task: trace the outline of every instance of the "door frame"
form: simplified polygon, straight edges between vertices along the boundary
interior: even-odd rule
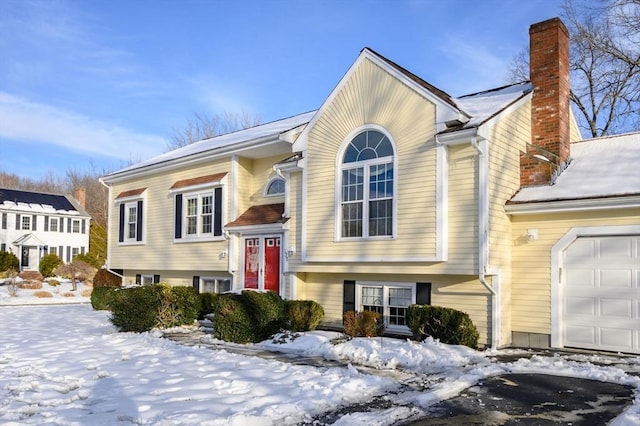
[[[278,259],[279,263],[278,290],[278,294],[282,296],[283,288],[283,277],[284,253],[283,249],[284,235],[283,233],[267,233],[263,234],[246,234],[241,237],[241,263],[240,267],[241,275],[241,288],[245,289],[246,245],[246,240],[259,239],[259,255],[258,290],[265,290],[265,266],[264,268],[265,256],[266,240],[270,238],[279,238],[280,242],[280,251]]]

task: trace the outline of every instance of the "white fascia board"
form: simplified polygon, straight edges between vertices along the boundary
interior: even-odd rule
[[[443,126],[446,121],[460,118],[463,114],[457,109],[444,101],[425,88],[409,78],[404,74],[366,49],[364,49],[317,111],[311,120],[304,129],[293,145],[293,151],[306,151],[308,135],[320,118],[342,90],[351,77],[365,60],[369,60],[389,74],[432,103],[436,105],[436,123]]]
[[[235,154],[239,154],[249,149],[263,147],[272,144],[282,142],[287,142],[280,139],[280,134],[276,134],[242,142],[227,146],[216,148],[187,156],[173,159],[143,167],[139,169],[134,169],[121,173],[115,172],[115,174],[103,177],[99,180],[107,185],[120,182],[128,179],[142,177],[149,174],[160,171],[168,171],[186,166],[193,166],[213,160],[225,157],[229,157]]]
[[[519,204],[509,204],[505,205],[506,214],[517,215],[564,212],[572,212],[631,208],[640,208],[640,196],[632,196],[630,197],[616,197],[588,199],[566,200],[531,202]]]
[[[226,227],[223,229],[230,233],[242,235],[253,234],[278,233],[282,233],[286,228],[286,222],[284,223],[271,224],[261,225],[254,225],[240,226]]]
[[[437,134],[435,136],[437,144],[439,144],[447,146],[451,146],[465,144],[470,144],[473,137],[478,137],[478,128],[472,128],[464,129],[459,131],[441,134]]]
[[[313,257],[305,256],[303,260],[304,262],[313,263],[340,263],[340,264],[357,262],[362,263],[370,263],[374,262],[379,263],[412,263],[419,262],[423,263],[432,262],[438,262],[442,261],[436,256],[424,256],[426,257],[413,256],[393,257],[395,256],[379,257],[356,256],[352,257],[347,256],[333,257]]]
[[[288,173],[301,171],[302,169],[298,164],[300,160],[297,160],[299,161],[276,164],[275,167],[281,171],[284,172],[288,172]]]

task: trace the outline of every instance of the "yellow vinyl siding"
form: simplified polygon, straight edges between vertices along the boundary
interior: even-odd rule
[[[307,204],[305,212],[308,256],[318,259],[339,257],[347,253],[357,253],[372,259],[394,256],[435,256],[435,149],[426,145],[435,133],[434,120],[435,106],[366,59],[343,87],[309,133],[307,160]],[[394,178],[399,182],[397,198],[397,239],[370,239],[362,241],[334,241],[336,230],[336,203],[335,184],[337,176],[336,165],[337,155],[342,144],[353,131],[367,124],[375,124],[385,128],[394,142],[398,160]]]
[[[640,224],[640,213],[635,209],[621,209],[619,210],[602,210],[585,212],[524,215],[517,215],[513,217],[512,251],[513,269],[512,302],[513,319],[512,323],[513,331],[551,334],[551,249],[572,227],[590,227]],[[527,237],[527,229],[538,229],[538,240],[529,241]]]
[[[253,184],[250,199],[252,205],[258,205],[278,203],[284,202],[284,196],[272,196],[266,197],[264,196],[267,184],[272,180],[270,179],[277,177],[277,175],[273,170],[273,165],[281,161],[288,156],[281,155],[255,160],[253,162]]]
[[[230,171],[230,161],[218,161],[204,165],[176,170],[169,173],[159,173],[136,180],[114,184],[112,191],[113,197],[124,191],[146,187],[144,198],[144,245],[123,245],[118,242],[119,215],[118,204],[110,199],[112,212],[109,225],[114,232],[109,233],[111,246],[109,264],[111,268],[133,269],[143,265],[149,270],[196,270],[205,265],[212,270],[227,270],[226,260],[218,256],[227,246],[226,240],[204,242],[174,243],[174,195],[169,193],[171,187],[176,181]],[[229,176],[226,176],[227,184],[224,193],[227,197],[223,199],[223,212],[227,210],[230,202],[229,196],[231,192]],[[229,219],[223,215],[223,224]]]

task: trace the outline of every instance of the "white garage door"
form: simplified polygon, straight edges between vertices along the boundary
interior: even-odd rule
[[[563,281],[565,284],[563,300],[564,313],[563,317],[565,346],[601,350],[640,353],[640,259],[638,253],[640,249],[640,236],[617,236],[613,237],[580,237],[564,251]]]

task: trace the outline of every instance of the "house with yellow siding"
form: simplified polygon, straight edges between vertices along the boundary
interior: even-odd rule
[[[451,96],[369,48],[364,49],[317,110],[191,144],[105,176],[102,180],[110,191],[108,268],[122,276],[125,283],[149,284],[160,281],[208,292],[254,289],[278,292],[285,299],[313,299],[324,306],[323,326],[340,328],[345,311],[373,310],[382,313],[388,332],[410,334],[405,317],[410,304],[434,304],[466,311],[479,329],[482,346],[572,347],[640,353],[640,277],[638,255],[640,244],[640,175],[629,164],[640,156],[640,134],[582,141],[569,105],[568,32],[558,18],[531,25],[530,81],[459,97]]]

